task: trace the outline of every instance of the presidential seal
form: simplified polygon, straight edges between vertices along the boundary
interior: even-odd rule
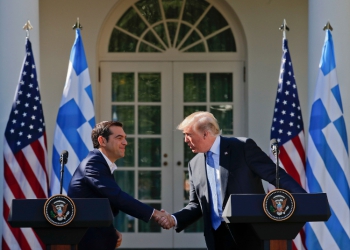
[[[44,209],[44,215],[48,222],[55,226],[65,226],[69,224],[74,218],[76,213],[76,208],[74,203],[72,199],[65,195],[55,195],[51,197],[45,202]]]
[[[288,191],[281,189],[275,189],[267,194],[264,199],[263,204],[263,208],[266,215],[273,220],[278,221],[283,221],[288,219],[294,213],[295,209],[295,202],[293,197]]]

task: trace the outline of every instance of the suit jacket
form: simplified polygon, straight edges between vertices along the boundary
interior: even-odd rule
[[[265,194],[262,184],[261,178],[275,185],[276,170],[276,166],[273,162],[256,144],[252,139],[226,138],[221,136],[220,149],[220,157],[219,161],[220,169],[221,191],[223,206],[223,211],[230,194]],[[176,232],[179,232],[195,221],[202,217],[204,222],[204,234],[207,246],[210,250],[215,249],[213,233],[211,223],[209,194],[208,187],[208,182],[206,170],[206,161],[204,153],[198,153],[188,164],[190,180],[190,201],[188,205],[180,211],[174,214],[177,220]],[[251,249],[255,249],[262,244],[262,240],[258,239],[254,231],[249,224],[229,224],[231,230],[238,246],[247,249],[251,246]],[[295,193],[305,193],[305,190],[290,176],[282,169],[280,168],[279,172],[280,176],[280,188],[285,189],[290,192]]]
[[[146,222],[150,220],[153,212],[153,208],[135,199],[123,191],[121,189],[115,181],[108,165],[102,154],[99,150],[95,149],[89,152],[88,156],[80,163],[73,176],[69,185],[68,192],[68,196],[72,198],[108,198],[114,217],[121,211]],[[90,228],[80,243],[78,248],[85,249],[115,249],[117,239],[114,227],[112,226],[105,228]]]

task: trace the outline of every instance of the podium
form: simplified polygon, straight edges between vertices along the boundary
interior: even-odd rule
[[[47,221],[44,215],[44,205],[47,199],[13,199],[8,221],[12,227],[32,227],[42,241],[47,247],[47,249],[76,249],[76,246],[80,241],[89,227],[107,227],[111,225],[113,220],[113,216],[108,199],[106,198],[101,199],[93,198],[88,199],[81,198],[72,199],[76,208],[76,214],[72,222],[65,226],[54,226]]]
[[[223,217],[227,223],[247,223],[251,224],[258,237],[263,240],[291,240],[295,238],[306,222],[317,221],[327,221],[331,214],[328,202],[327,195],[324,193],[311,194],[305,193],[300,194],[294,193],[293,195],[295,202],[295,210],[293,214],[289,219],[282,221],[275,221],[269,218],[265,213],[263,209],[264,194],[231,194],[223,213]],[[270,250],[274,249],[270,245]]]

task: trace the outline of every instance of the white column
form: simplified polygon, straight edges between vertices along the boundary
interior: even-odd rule
[[[318,69],[325,37],[325,31],[322,30],[328,20],[333,28],[332,34],[335,52],[336,67],[341,93],[345,119],[348,135],[350,132],[350,98],[348,97],[350,93],[350,1],[336,0],[309,0],[309,36],[308,45],[309,49],[308,56],[309,60],[308,67],[308,84],[309,88],[308,101],[308,112],[310,115],[311,108],[314,98],[315,89],[318,73]],[[308,121],[308,125],[310,117],[307,117]]]
[[[29,19],[34,29],[30,31],[30,39],[32,43],[32,47],[39,77],[40,59],[39,48],[39,0],[14,1],[12,0],[1,0],[0,3],[0,59],[0,116],[0,151],[1,155],[0,164],[0,212],[1,216],[0,229],[0,235],[2,235],[3,202],[3,143],[5,130],[12,104],[21,69],[25,54],[25,41],[26,33],[22,28]]]

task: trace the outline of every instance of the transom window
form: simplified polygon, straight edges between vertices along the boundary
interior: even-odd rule
[[[132,5],[117,22],[110,37],[108,49],[109,52],[156,52],[160,53],[170,49],[174,48],[182,52],[236,52],[236,45],[233,33],[228,23],[222,15],[212,4],[202,0],[141,0]]]

